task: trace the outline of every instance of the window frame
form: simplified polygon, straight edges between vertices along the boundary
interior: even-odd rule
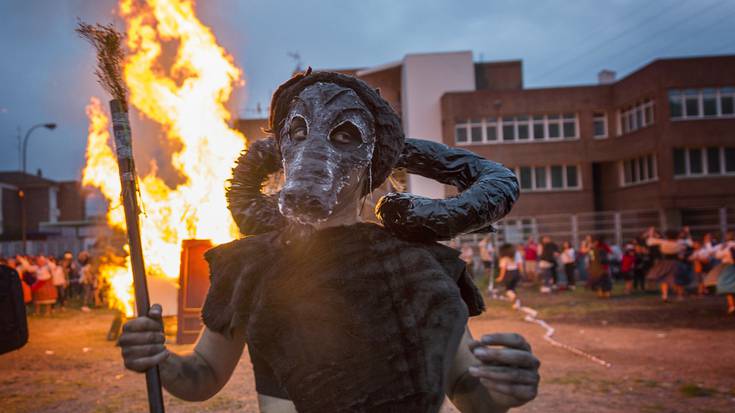
[[[669,117],[671,121],[703,120],[723,118],[735,118],[735,86],[711,86],[707,87],[682,89],[668,89],[669,103]],[[704,113],[705,105],[705,97],[715,99],[715,114],[707,115]],[[692,99],[696,99],[697,107],[697,115],[689,115],[687,108],[687,98]],[[681,116],[673,116],[671,108],[672,100],[681,105]],[[725,99],[731,99],[733,106],[733,113],[724,113],[724,109],[723,104]]]
[[[658,161],[655,153],[651,153],[627,159],[618,162],[619,180],[620,187],[624,188],[652,183],[659,181],[658,166]]]
[[[647,98],[632,105],[616,111],[618,122],[618,136],[630,134],[644,128],[646,128],[655,124],[655,100],[651,98]]]
[[[581,172],[581,168],[579,164],[556,164],[552,165],[541,165],[519,166],[512,169],[519,180],[519,186],[522,192],[538,193],[551,192],[581,191],[583,188]],[[552,183],[551,172],[553,167],[561,167],[562,177],[562,187],[552,187]],[[531,188],[523,187],[521,176],[521,170],[526,168],[529,169]],[[543,169],[545,177],[544,182],[545,187],[540,187],[537,185],[536,172],[537,169]],[[569,168],[575,168],[576,186],[569,186]]]
[[[455,145],[460,146],[510,144],[544,143],[580,140],[579,117],[577,112],[562,114],[548,114],[540,115],[536,114],[510,115],[491,117],[484,117],[477,119],[464,119],[460,121],[455,121],[454,130],[454,137]],[[472,141],[472,130],[472,129],[479,126],[482,130],[482,141]],[[564,125],[574,127],[574,136],[564,137]],[[550,138],[550,125],[557,125],[559,137]],[[461,142],[457,139],[460,128],[465,130],[466,140]],[[488,129],[495,129],[496,140],[489,139]],[[541,127],[544,135],[538,139],[536,131],[537,127]],[[506,140],[505,136],[507,132],[511,133],[511,129],[513,138]],[[524,127],[526,138],[519,138]]]
[[[592,133],[594,139],[604,139],[608,137],[607,113],[603,112],[593,112],[593,129],[592,127],[593,135]],[[602,124],[603,134],[601,135],[597,135],[595,125],[600,119]]]
[[[672,149],[672,160],[676,150],[682,150],[684,155],[684,163],[685,169],[683,174],[677,174],[675,168],[672,172],[674,179],[695,179],[706,178],[729,177],[735,176],[735,170],[731,171],[727,171],[727,160],[726,153],[727,149],[735,151],[735,147],[731,146],[690,146],[688,147],[676,147]],[[702,173],[693,173],[691,170],[691,150],[699,150],[700,154],[702,169]],[[709,149],[717,148],[718,152],[719,172],[710,173],[709,156]]]

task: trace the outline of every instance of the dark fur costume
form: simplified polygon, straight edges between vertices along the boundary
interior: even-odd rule
[[[513,174],[503,166],[462,150],[431,142],[410,139],[405,146],[400,119],[379,94],[362,81],[342,74],[308,71],[293,78],[277,89],[271,105],[270,128],[275,137],[253,142],[238,161],[227,196],[230,210],[241,231],[249,237],[214,248],[206,254],[211,270],[211,285],[202,314],[208,329],[230,336],[235,329],[244,329],[256,376],[256,386],[260,394],[291,399],[299,412],[438,412],[444,398],[445,380],[464,331],[468,315],[478,315],[484,308],[482,299],[455,250],[433,242],[471,231],[489,229],[490,224],[507,213],[518,195],[518,183]],[[374,116],[375,144],[369,178],[364,180],[363,195],[381,184],[397,164],[412,172],[458,187],[464,193],[447,200],[432,200],[407,194],[391,194],[379,203],[378,213],[386,225],[365,224],[328,228],[295,238],[274,197],[261,193],[261,186],[269,174],[281,169],[280,133],[291,103],[302,90],[321,81],[352,89]]]
[[[291,398],[299,412],[436,412],[444,399],[445,374],[451,365],[468,316],[479,314],[485,307],[456,250],[441,245],[410,242],[399,239],[376,224],[357,224],[318,231],[309,237],[284,243],[277,232],[250,237],[220,246],[207,253],[212,275],[212,284],[203,311],[203,320],[210,330],[228,335],[238,328],[245,329],[250,352],[268,366],[256,366],[256,375],[270,369],[284,393],[269,395]],[[271,393],[259,382],[259,393]]]

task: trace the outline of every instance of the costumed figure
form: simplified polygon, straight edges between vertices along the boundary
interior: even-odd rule
[[[537,394],[539,363],[522,337],[515,334],[490,334],[473,341],[466,324],[468,316],[481,314],[485,306],[456,250],[437,243],[467,232],[492,230],[490,225],[507,214],[518,195],[518,182],[510,170],[466,151],[431,142],[404,138],[399,117],[379,93],[360,80],[342,74],[306,71],[287,81],[274,93],[269,120],[272,137],[253,142],[237,162],[228,193],[229,208],[245,238],[212,248],[206,255],[211,271],[211,285],[202,313],[205,327],[192,354],[178,355],[165,350],[159,306],[153,306],[149,315],[128,322],[119,341],[127,367],[138,372],[159,364],[164,387],[173,395],[190,401],[210,398],[226,384],[247,342],[262,412],[437,412],[447,395],[462,412],[499,412],[529,402]],[[439,201],[404,193],[389,193],[378,201],[375,212],[382,225],[359,221],[362,199],[383,183],[396,166],[458,188],[460,195]],[[286,179],[280,192],[272,196],[260,192],[264,181],[282,168]]]

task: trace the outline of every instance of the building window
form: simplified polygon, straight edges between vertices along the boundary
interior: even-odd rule
[[[579,139],[576,113],[567,113],[569,114],[543,115],[529,116],[531,115],[507,116],[500,118],[489,117],[489,118],[458,121],[455,125],[455,142],[459,145],[464,145],[490,143],[516,143],[559,140],[564,139]]]
[[[654,123],[654,101],[649,99],[630,107],[628,107],[618,112],[619,122],[619,134],[626,134],[651,125]]]
[[[658,178],[656,160],[655,155],[651,154],[639,157],[622,161],[620,165],[621,186],[627,186],[646,183],[656,181]]]
[[[593,134],[594,138],[603,138],[607,137],[607,119],[605,113],[593,113]]]
[[[468,141],[467,125],[461,124],[457,124],[455,127],[455,140],[457,144],[467,143]]]
[[[568,190],[576,190],[581,189],[580,180],[578,174],[579,168],[575,165],[553,165],[549,166],[525,166],[516,168],[515,172],[519,179],[521,189],[523,192]]]
[[[675,148],[673,152],[674,162],[674,175],[677,177],[693,177],[712,176],[735,175],[735,147],[708,147],[704,148]]]
[[[496,118],[486,118],[486,138],[488,142],[493,142],[497,141],[498,137],[497,128],[497,123]]]
[[[721,88],[689,89],[685,90],[669,90],[669,109],[671,119],[677,120],[684,119],[698,119],[722,117],[731,117],[735,116],[735,87],[723,87]]]

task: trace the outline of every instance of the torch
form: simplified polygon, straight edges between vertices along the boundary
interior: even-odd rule
[[[122,45],[123,36],[111,26],[91,25],[80,22],[76,31],[94,46],[97,52],[98,64],[96,74],[102,87],[113,96],[110,105],[115,145],[121,183],[121,194],[125,215],[135,295],[136,307],[138,315],[147,315],[150,307],[140,234],[139,219],[139,206],[137,196],[136,174],[132,148],[132,138],[128,113],[127,92],[122,81],[120,64],[124,57]],[[164,413],[160,374],[157,366],[145,371],[150,413]]]

